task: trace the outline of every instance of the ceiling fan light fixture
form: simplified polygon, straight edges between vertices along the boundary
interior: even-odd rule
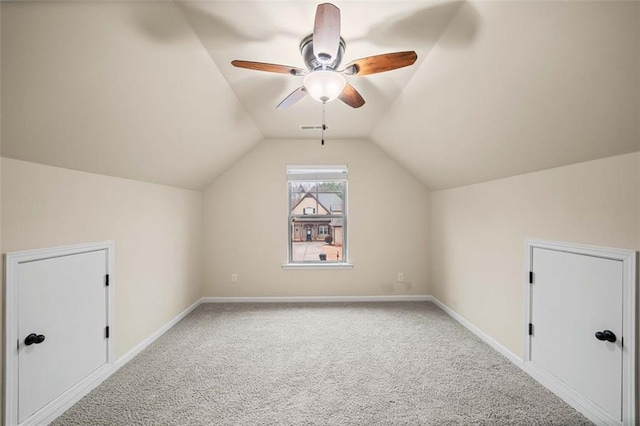
[[[345,76],[363,76],[385,72],[412,65],[417,61],[417,54],[413,51],[407,51],[382,54],[361,58],[351,62],[342,70],[338,72],[346,47],[346,43],[340,34],[341,30],[341,13],[339,8],[329,2],[317,5],[313,32],[302,39],[300,46],[300,53],[308,71],[297,67],[260,62],[237,60],[230,62],[233,66],[246,69],[276,73],[289,74],[295,76],[304,76],[303,86],[297,88],[277,105],[277,109],[287,108],[304,98],[308,94],[315,100],[324,104],[338,98],[347,105],[353,108],[361,108],[365,103],[364,99],[354,87],[346,83]]]
[[[346,80],[342,74],[334,71],[318,70],[305,75],[303,84],[310,96],[317,101],[324,103],[329,102],[337,98],[342,92],[346,84]]]

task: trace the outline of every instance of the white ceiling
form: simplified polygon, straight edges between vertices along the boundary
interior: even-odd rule
[[[464,5],[383,120],[373,132],[372,139],[432,189],[449,188],[640,150],[640,2],[584,2],[486,2]],[[471,44],[459,49],[449,48],[450,34],[465,30],[466,20],[459,17],[471,12],[482,25]]]
[[[262,139],[320,138],[318,132],[302,133],[299,124],[319,124],[322,106],[307,97],[287,110],[276,110],[277,103],[302,83],[300,77],[238,69],[229,64],[234,58],[304,67],[298,49],[300,40],[312,31],[316,2],[307,1],[48,2],[2,2],[2,156],[187,188],[202,189]],[[368,103],[355,111],[338,101],[327,104],[328,139],[371,139],[432,190],[451,187],[640,150],[640,2],[525,2],[341,1],[342,35],[347,44],[343,65],[356,58],[394,51],[415,50],[419,59],[413,67],[365,77],[347,77],[360,92]]]
[[[232,60],[239,59],[288,65],[305,68],[299,49],[301,39],[312,32],[316,4],[312,2],[179,2],[178,6],[231,87],[263,133],[266,138],[318,138],[318,132],[300,131],[300,124],[321,124],[321,104],[307,97],[288,110],[276,110],[276,104],[302,84],[302,77],[297,77],[235,68],[231,64]],[[401,2],[335,2],[341,9],[342,36],[347,45],[342,65],[359,58],[390,52],[414,50],[418,53],[418,65],[423,61],[461,5],[461,2]],[[394,71],[363,77],[350,76],[346,78],[362,95],[367,103],[357,110],[349,107],[338,100],[327,105],[327,121],[330,126],[330,136],[334,138],[366,138],[419,67],[415,66]],[[159,39],[165,37],[161,29],[148,31]],[[469,30],[471,39],[476,23],[472,21]]]

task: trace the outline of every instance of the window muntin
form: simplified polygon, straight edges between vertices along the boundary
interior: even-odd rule
[[[341,264],[347,262],[346,226],[347,218],[347,171],[346,166],[287,166],[287,186],[289,203],[288,222],[288,264]]]

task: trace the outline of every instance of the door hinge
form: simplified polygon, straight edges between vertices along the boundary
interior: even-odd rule
[[[107,286],[108,288],[109,284],[109,274],[106,274],[105,277],[105,286]]]
[[[109,326],[106,326],[105,331],[105,337],[108,338],[110,337],[110,333]]]
[[[533,282],[533,275],[534,275],[532,271],[530,271],[529,274],[529,283],[532,284]]]
[[[531,323],[529,323],[528,328],[528,333],[531,337],[533,334],[533,324]]]

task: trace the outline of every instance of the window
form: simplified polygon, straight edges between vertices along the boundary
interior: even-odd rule
[[[347,166],[287,166],[287,187],[289,204],[288,213],[288,265],[328,266],[344,265],[348,262],[347,251]]]

